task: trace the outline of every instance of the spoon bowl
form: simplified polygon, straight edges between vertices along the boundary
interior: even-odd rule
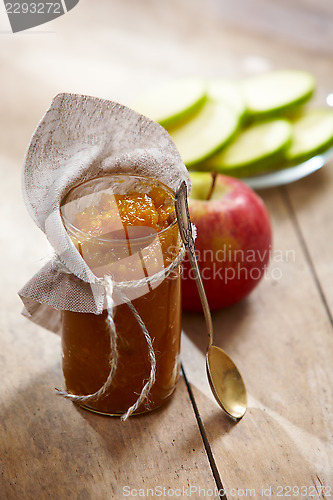
[[[241,419],[244,415],[247,408],[247,398],[245,385],[239,371],[229,356],[219,347],[212,345],[207,349],[206,360],[206,367],[209,383],[213,394],[216,400],[223,410],[230,416],[236,420]]]

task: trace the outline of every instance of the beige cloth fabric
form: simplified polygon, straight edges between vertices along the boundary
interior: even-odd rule
[[[53,331],[60,331],[60,310],[67,310],[100,314],[105,305],[105,288],[99,283],[74,246],[63,225],[60,213],[61,200],[71,188],[88,179],[112,173],[129,173],[149,176],[161,181],[174,190],[183,179],[190,189],[189,175],[169,134],[158,124],[124,106],[114,102],[87,96],[72,94],[59,94],[54,99],[33,135],[25,159],[23,177],[23,190],[25,202],[29,212],[36,224],[45,234],[58,257],[72,274],[62,273],[50,261],[18,292],[25,306],[25,313],[37,323]]]

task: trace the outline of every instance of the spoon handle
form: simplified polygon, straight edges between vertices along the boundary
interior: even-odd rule
[[[185,181],[182,181],[176,192],[175,199],[175,206],[179,229],[181,237],[186,249],[187,253],[194,275],[202,305],[207,329],[209,337],[209,345],[207,349],[213,344],[213,328],[211,315],[199,268],[197,259],[192,231],[192,226],[190,218],[187,200],[187,187]]]

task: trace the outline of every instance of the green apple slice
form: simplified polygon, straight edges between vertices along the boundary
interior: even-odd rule
[[[250,125],[239,134],[231,144],[205,162],[205,170],[209,169],[237,177],[248,176],[267,170],[274,168],[281,161],[285,161],[285,152],[290,143],[292,134],[292,127],[290,122],[285,119],[276,119]]]
[[[312,95],[315,88],[315,79],[313,75],[305,71],[293,70],[276,70],[247,78],[241,84],[245,100],[249,114],[255,118],[287,112],[309,100]]]
[[[287,149],[286,154],[287,160],[291,163],[298,163],[306,160],[314,156],[323,152],[333,145],[333,111],[329,109],[312,109],[304,112],[296,119],[292,123],[293,127],[292,140],[290,147]]]
[[[224,103],[208,99],[202,107],[191,120],[189,120],[177,127],[175,127],[167,130],[173,139],[184,163],[190,167],[210,156],[228,142],[237,131],[240,124],[240,117],[234,110]]]
[[[220,101],[228,104],[242,118],[246,112],[246,107],[245,100],[243,96],[240,84],[231,80],[223,78],[213,79],[208,82],[207,92],[209,97],[214,100]]]
[[[182,120],[187,118],[200,108],[205,101],[206,97],[206,83],[201,79],[193,77],[188,77],[180,79],[173,80],[153,89],[148,93],[144,95],[132,104],[132,108],[136,111],[159,123],[164,127],[171,126]]]

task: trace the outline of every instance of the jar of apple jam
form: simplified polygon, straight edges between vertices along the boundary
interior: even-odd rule
[[[156,361],[155,380],[148,394],[134,413],[143,413],[159,407],[167,401],[174,391],[179,376],[181,320],[180,271],[182,248],[174,206],[174,193],[166,185],[147,177],[121,174],[104,176],[87,181],[72,189],[63,200],[61,210],[64,225],[74,244],[84,260],[98,279],[109,275],[121,291],[113,296],[113,319],[116,332],[117,366],[110,386],[98,397],[80,405],[90,410],[107,415],[122,415],[135,403],[150,375],[151,363],[149,348],[141,326],[129,306],[128,301],[133,305],[149,333]],[[83,395],[93,394],[101,388],[109,376],[111,351],[110,338],[110,324],[107,320],[108,313],[105,309],[102,314],[62,311],[62,366],[68,394]]]

